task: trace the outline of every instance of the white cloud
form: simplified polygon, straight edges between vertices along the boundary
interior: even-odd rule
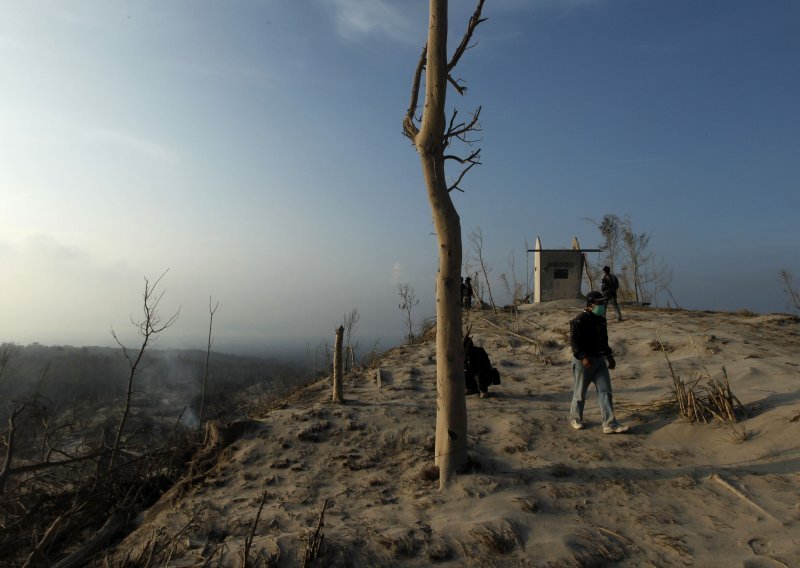
[[[424,26],[420,28],[414,18],[415,8],[419,3],[400,2],[387,0],[327,0],[324,4],[332,13],[337,30],[346,39],[355,40],[365,36],[384,36],[396,41],[415,44],[419,42],[420,30],[424,31]],[[401,10],[402,5],[411,9]]]

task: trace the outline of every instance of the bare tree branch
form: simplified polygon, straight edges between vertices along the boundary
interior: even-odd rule
[[[471,154],[467,158],[463,158],[453,155],[445,155],[445,160],[449,159],[457,161],[462,164],[469,164],[460,174],[457,180],[453,184],[448,187],[448,193],[454,189],[463,192],[459,185],[461,181],[469,170],[475,166],[482,164],[479,160],[480,156],[480,148]]]
[[[26,405],[22,405],[14,410],[9,418],[6,442],[6,453],[3,464],[2,469],[0,469],[0,492],[2,491],[5,481],[11,472],[11,465],[15,448],[16,420],[20,413],[25,409]]]
[[[422,73],[425,67],[427,56],[427,43],[423,49],[415,71],[412,87],[410,103],[403,124],[404,135],[413,140],[419,131],[414,121],[414,114],[418,105],[418,101],[421,83]]]
[[[198,431],[202,430],[204,415],[204,411],[206,395],[209,367],[210,354],[213,341],[212,335],[213,321],[214,316],[219,306],[219,301],[212,307],[212,300],[209,296],[209,312],[210,314],[208,339],[204,375],[203,380],[201,401],[198,419]]]
[[[781,269],[779,272],[779,280],[784,287],[784,292],[786,293],[791,304],[796,311],[800,312],[800,293],[794,289],[793,282],[793,273],[786,269]]]
[[[467,87],[461,84],[462,83],[462,79],[454,80],[448,73],[447,79],[450,84],[454,87],[459,94],[463,96],[467,92]]]
[[[157,309],[165,291],[155,296],[156,288],[168,271],[167,269],[152,285],[146,277],[142,303],[143,319],[137,322],[132,320],[133,325],[138,328],[139,333],[142,337],[142,342],[134,361],[125,347],[118,338],[113,329],[111,331],[113,338],[122,349],[130,369],[125,405],[117,430],[108,467],[110,472],[113,468],[115,459],[119,450],[126,421],[130,411],[133,388],[133,382],[139,365],[150,343],[155,340],[156,336],[174,324],[180,313],[180,308],[165,321]]]
[[[445,135],[446,141],[454,137],[466,143],[472,143],[473,141],[468,140],[464,137],[467,133],[475,131],[482,131],[479,125],[479,121],[481,110],[480,105],[476,110],[470,122],[468,123],[462,123],[454,126],[453,124],[456,112],[451,119],[451,123]]]
[[[479,24],[487,20],[489,18],[481,18],[482,9],[485,0],[480,0],[475,10],[468,23],[467,28],[460,44],[454,53],[452,58],[447,67],[448,77],[451,70],[455,68],[465,51],[471,47],[469,43],[475,30]]]

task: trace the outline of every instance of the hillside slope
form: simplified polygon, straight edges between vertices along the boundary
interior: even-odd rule
[[[625,322],[609,321],[610,338],[619,366],[612,374],[618,419],[633,426],[629,434],[603,435],[594,393],[586,403],[589,428],[576,432],[567,424],[572,382],[567,322],[582,308],[577,301],[523,307],[518,316],[501,313],[493,324],[485,311],[467,315],[477,344],[484,346],[503,377],[490,398],[467,397],[471,472],[460,476],[449,491],[439,492],[432,465],[435,416],[435,348],[432,341],[391,350],[381,362],[381,385],[373,369],[345,379],[345,405],[331,404],[331,388],[326,380],[298,392],[274,410],[231,433],[233,442],[195,466],[195,480],[172,490],[138,521],[140,526],[117,546],[112,565],[163,564],[168,557],[170,566],[237,566],[247,548],[251,566],[299,566],[313,544],[318,544],[318,566],[652,566],[797,566],[800,555],[800,386],[800,324],[789,316],[627,309]],[[675,372],[687,381],[705,368],[717,379],[725,366],[732,390],[750,413],[740,424],[747,438],[743,441],[721,424],[688,424],[671,413],[654,412],[652,402],[669,393],[672,378],[666,357],[653,340],[659,332]]]

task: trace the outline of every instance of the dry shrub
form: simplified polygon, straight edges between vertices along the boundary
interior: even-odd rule
[[[629,539],[611,531],[599,527],[590,529],[584,529],[568,539],[566,544],[574,552],[568,566],[593,567],[600,567],[607,566],[614,562],[622,561],[628,556],[626,545],[633,544]]]
[[[436,333],[436,322],[435,317],[430,317],[425,319],[424,319],[420,327],[419,335],[414,337],[414,343],[421,343],[435,341]]]
[[[374,468],[375,464],[371,459],[356,454],[348,456],[346,460],[342,463],[351,471],[357,471]]]
[[[417,477],[419,480],[428,483],[438,481],[439,477],[439,467],[434,464],[425,464],[420,470]]]
[[[652,351],[657,351],[674,352],[675,348],[672,344],[662,342],[659,337],[655,337],[650,341],[649,346]]]
[[[364,424],[360,422],[356,419],[347,419],[345,422],[345,429],[348,431],[355,431],[364,430],[365,426]]]
[[[383,477],[379,476],[375,476],[370,478],[367,480],[367,485],[371,487],[373,487],[383,485],[387,482],[386,481]]]
[[[697,376],[690,383],[685,383],[680,377],[673,374],[673,380],[672,395],[678,407],[679,415],[693,423],[698,422],[707,423],[712,420],[716,420],[724,424],[734,425],[737,421],[737,414],[746,415],[744,407],[731,391],[726,369],[722,367],[723,380],[714,379],[706,375]]]
[[[736,396],[732,393],[726,369],[722,366],[722,379],[713,379],[700,358],[701,372],[696,374],[687,383],[675,371],[667,353],[669,349],[663,342],[657,331],[657,338],[655,339],[667,362],[673,381],[670,394],[644,405],[635,405],[618,402],[616,406],[620,411],[637,412],[644,410],[654,412],[676,412],[681,417],[692,423],[707,423],[715,420],[723,424],[731,426],[734,440],[740,443],[747,439],[746,430],[734,428],[739,416],[747,416],[746,410]],[[689,339],[697,353],[697,348],[691,338]]]
[[[522,547],[522,541],[511,521],[502,519],[495,523],[482,523],[471,529],[469,533],[478,544],[490,550],[495,553],[504,554],[512,552],[515,548]]]
[[[433,535],[430,540],[425,549],[425,554],[428,559],[435,562],[443,562],[451,559],[453,555],[453,550],[446,540],[437,535]]]
[[[537,499],[530,497],[517,497],[515,500],[519,505],[522,510],[531,513],[537,513],[540,509],[540,505]]]
[[[742,443],[749,439],[749,434],[747,430],[743,426],[737,428],[735,424],[731,424],[731,436],[734,442],[738,444]]]
[[[417,552],[418,544],[413,530],[407,529],[399,528],[394,529],[382,534],[375,531],[370,531],[380,544],[389,551],[395,558],[400,557],[404,557],[409,558],[415,556]]]
[[[417,440],[409,431],[409,427],[404,427],[397,431],[388,431],[383,434],[380,444],[380,449],[384,455],[390,455],[396,452],[407,450],[417,446]]]
[[[317,421],[305,428],[304,428],[298,432],[297,438],[302,441],[315,442],[319,442],[319,432],[329,429],[331,425],[328,421]]]

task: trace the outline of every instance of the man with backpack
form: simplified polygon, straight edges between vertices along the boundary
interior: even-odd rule
[[[603,275],[601,281],[601,291],[604,297],[608,302],[613,305],[616,310],[617,318],[618,321],[624,321],[618,304],[617,293],[619,286],[619,281],[616,275],[612,274],[609,266],[603,266]]]
[[[606,298],[600,291],[590,291],[586,297],[586,308],[570,322],[570,339],[573,361],[574,388],[570,413],[570,425],[577,430],[583,429],[586,424],[583,419],[586,396],[589,386],[595,383],[602,421],[602,433],[613,434],[628,432],[629,426],[618,423],[613,410],[613,399],[611,381],[609,370],[617,366],[608,342],[607,325],[605,317]]]

